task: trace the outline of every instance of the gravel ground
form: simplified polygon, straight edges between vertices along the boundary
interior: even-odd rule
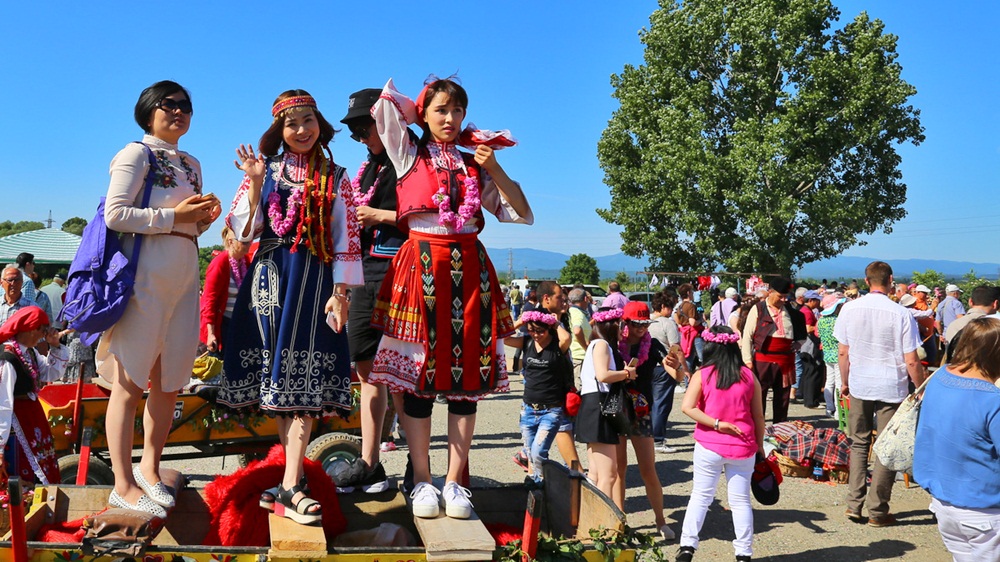
[[[777,505],[767,507],[753,502],[755,519],[754,559],[778,562],[805,561],[815,562],[838,561],[897,560],[931,562],[952,560],[943,545],[928,507],[930,496],[918,487],[904,488],[902,480],[893,489],[892,510],[901,522],[895,527],[877,529],[845,519],[844,499],[847,486],[787,477],[781,487],[781,499]],[[520,445],[520,435],[517,422],[522,386],[519,377],[513,377],[510,394],[494,396],[480,403],[475,439],[470,461],[473,486],[523,482],[525,473],[510,460]],[[691,488],[691,460],[694,442],[691,436],[694,424],[680,412],[681,395],[676,395],[667,442],[679,450],[672,454],[657,453],[656,469],[664,488],[665,517],[678,536]],[[725,481],[723,477],[701,534],[697,560],[732,560],[733,531],[726,498]],[[630,526],[652,533],[654,520],[630,449],[630,467],[627,477],[626,511]],[[235,455],[169,462],[165,464],[188,475],[193,486],[202,487],[217,474],[229,474],[240,466]],[[446,442],[446,417],[442,406],[433,418],[432,469],[439,476],[445,472]],[[396,451],[383,454],[382,460],[390,477],[402,475],[406,459],[405,446]],[[833,427],[835,423],[798,404],[791,404],[791,419],[802,419],[820,427]],[[671,561],[676,550],[676,541],[663,546]],[[553,446],[552,458],[559,459],[559,454]],[[585,463],[585,448],[578,449]]]

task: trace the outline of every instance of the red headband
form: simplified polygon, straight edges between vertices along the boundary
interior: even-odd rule
[[[5,322],[0,330],[0,342],[5,342],[11,339],[17,334],[36,329],[49,324],[49,320],[45,312],[40,308],[36,306],[27,306],[17,311]]]
[[[284,110],[295,107],[309,107],[316,108],[317,106],[315,100],[312,96],[307,95],[303,96],[296,96],[284,99],[275,104],[272,108],[272,116],[276,118]]]

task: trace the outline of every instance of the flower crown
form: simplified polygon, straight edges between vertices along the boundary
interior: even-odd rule
[[[609,310],[597,312],[593,314],[592,318],[594,322],[607,322],[621,319],[623,315],[623,309],[618,308],[614,308]]]
[[[522,314],[520,318],[523,322],[528,323],[528,322],[541,323],[545,324],[549,326],[553,326],[557,324],[558,320],[555,315],[549,314],[534,310]]]
[[[714,333],[708,330],[703,331],[701,336],[704,341],[723,345],[728,344],[734,344],[738,342],[740,338],[736,333]]]

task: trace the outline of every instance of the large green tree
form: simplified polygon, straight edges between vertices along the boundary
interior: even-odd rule
[[[578,283],[591,284],[595,284],[599,283],[600,273],[595,259],[585,254],[573,254],[567,261],[564,267],[561,269],[559,281],[562,284],[573,284]]]
[[[891,230],[891,224],[905,216],[906,185],[902,182],[896,145],[907,142],[918,144],[924,139],[918,111],[908,103],[917,90],[900,78],[895,36],[885,33],[882,22],[863,13],[839,29],[831,28],[841,14],[828,0],[661,0],[661,8],[650,16],[651,25],[639,34],[645,46],[644,65],[628,66],[611,80],[620,103],[598,143],[599,159],[612,195],[610,208],[597,210],[601,218],[624,227],[622,251],[632,256],[649,255],[654,268],[695,270],[720,266],[739,271],[785,272],[809,262],[837,255],[860,242],[859,235]]]
[[[83,231],[88,224],[87,220],[80,217],[73,217],[66,220],[61,226],[61,230],[70,233],[78,235],[82,235]]]

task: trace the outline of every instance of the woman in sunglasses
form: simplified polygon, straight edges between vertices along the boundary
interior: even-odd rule
[[[523,349],[524,365],[524,390],[520,418],[520,427],[524,443],[523,450],[530,460],[529,473],[536,482],[542,481],[541,460],[549,458],[549,450],[555,439],[562,422],[566,396],[573,384],[573,367],[566,355],[572,340],[570,334],[559,322],[555,314],[538,311],[528,311],[513,326],[519,329],[523,324],[528,335],[506,337],[505,345]]]
[[[227,222],[242,243],[260,237],[259,247],[237,297],[230,331],[224,346],[224,383],[218,401],[230,407],[259,409],[276,420],[286,463],[279,487],[266,490],[260,497],[260,505],[300,524],[320,523],[322,507],[311,497],[304,471],[304,457],[315,419],[333,413],[346,415],[352,408],[348,340],[343,331],[348,312],[347,289],[363,283],[356,214],[347,171],[334,163],[328,145],[336,133],[308,92],[299,89],[282,92],[272,104],[270,125],[260,138],[258,155],[249,145],[238,147],[236,165],[245,173]]]
[[[96,356],[99,374],[113,384],[106,417],[107,442],[116,482],[108,503],[115,507],[145,511],[162,518],[175,501],[159,478],[160,458],[172,423],[176,394],[190,379],[198,342],[199,313],[198,308],[199,271],[197,238],[221,213],[219,201],[212,195],[202,195],[202,175],[199,160],[178,149],[178,140],[188,131],[193,110],[188,92],[174,81],[161,81],[143,90],[134,108],[135,121],[145,133],[141,143],[130,143],[115,156],[110,165],[110,179],[104,216],[109,228],[126,234],[123,242],[126,255],[130,255],[135,233],[143,235],[133,294],[122,318],[101,337]],[[132,450],[137,407],[145,389],[149,389],[143,420],[143,453],[140,465],[132,466]],[[150,173],[154,174],[148,204],[143,205],[146,177]],[[150,171],[150,151],[156,164]]]

